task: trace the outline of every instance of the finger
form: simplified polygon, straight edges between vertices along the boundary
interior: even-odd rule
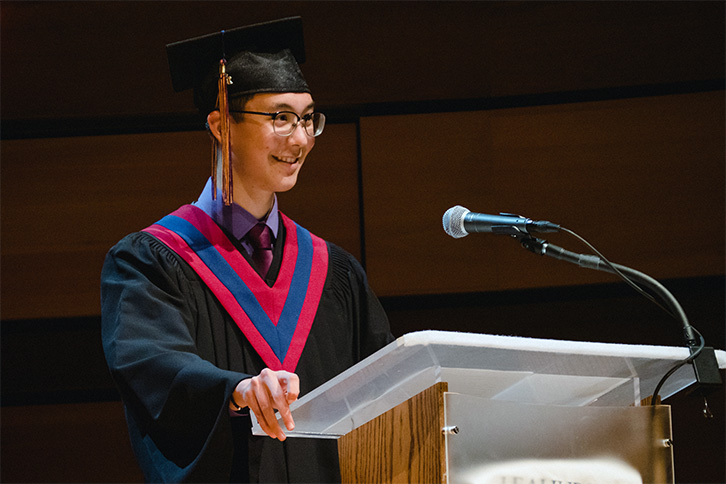
[[[288,430],[292,430],[296,427],[290,410],[289,405],[285,396],[281,394],[279,401],[276,401],[276,405],[283,422],[285,426]]]
[[[257,418],[258,424],[265,434],[273,438],[277,437],[276,433],[272,430],[266,420],[257,397],[253,389],[253,379],[249,379],[249,384],[244,390],[243,397],[249,410],[254,413]]]
[[[286,384],[285,381],[291,373],[282,371],[276,372],[266,369],[261,372],[260,376],[267,388],[272,401],[272,406],[278,410],[285,426],[289,430],[294,430],[294,422],[289,407],[285,391]]]
[[[250,405],[250,409],[257,417],[258,423],[265,434],[274,439],[283,440],[286,438],[273,412],[271,413],[266,410],[266,406],[256,402],[252,405]]]
[[[264,380],[267,385],[270,395],[273,400],[273,405],[279,412],[285,426],[289,430],[293,430],[295,425],[289,407],[289,403],[287,399],[286,389],[288,385],[288,381],[295,380],[292,377],[293,374],[285,371],[279,371],[275,372],[270,370],[263,370],[260,375]]]
[[[252,379],[251,386],[252,393],[258,409],[257,415],[259,420],[264,420],[269,430],[265,432],[272,437],[280,440],[284,440],[285,436],[277,420],[274,410],[274,399],[271,395],[269,385],[271,381],[262,374]],[[279,393],[279,385],[276,384]]]
[[[254,414],[261,429],[265,434],[273,438],[276,438],[276,436],[272,431],[267,423],[263,418],[262,413],[256,400],[252,396],[249,400],[248,408],[250,412]]]
[[[284,372],[285,374],[281,379],[286,395],[287,402],[291,403],[297,399],[299,395],[300,389],[300,384],[298,375],[294,374],[295,373]]]
[[[295,424],[291,412],[288,405],[293,402],[298,398],[299,392],[299,378],[296,374],[282,371],[277,374],[283,393],[284,402],[276,401],[277,405],[286,428],[289,430],[293,430],[295,428]]]

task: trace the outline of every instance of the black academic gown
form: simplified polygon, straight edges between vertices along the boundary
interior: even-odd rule
[[[258,374],[266,366],[223,307],[187,263],[149,233],[139,232],[125,237],[108,253],[102,272],[102,339],[108,366],[123,399],[133,450],[148,482],[287,482],[306,483],[340,481],[336,440],[288,438],[285,442],[251,435],[249,416],[231,417],[228,408],[229,398],[240,379]],[[302,396],[393,340],[384,311],[368,286],[365,274],[356,260],[341,248],[328,243],[329,265],[321,301],[308,338],[295,372],[299,376]],[[268,275],[268,285],[275,281],[282,256],[284,228],[281,224],[273,262]]]

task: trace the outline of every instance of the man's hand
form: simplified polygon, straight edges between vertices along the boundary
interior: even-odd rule
[[[286,437],[275,416],[274,410],[278,410],[287,429],[294,430],[294,422],[288,405],[298,398],[299,392],[299,379],[296,374],[285,371],[273,371],[266,368],[257,376],[243,380],[236,387],[233,397],[236,403],[243,407],[247,407],[254,412],[262,430],[268,435],[283,441]]]

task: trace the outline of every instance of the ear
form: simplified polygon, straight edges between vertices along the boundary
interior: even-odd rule
[[[221,142],[221,116],[219,110],[214,110],[209,113],[207,117],[207,121],[208,127],[210,134],[216,138],[218,142]]]

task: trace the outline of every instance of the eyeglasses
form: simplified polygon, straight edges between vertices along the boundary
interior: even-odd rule
[[[291,135],[299,124],[302,125],[306,134],[311,137],[317,137],[322,133],[325,125],[325,115],[319,112],[315,112],[307,114],[301,117],[297,113],[289,111],[281,111],[272,113],[241,110],[230,110],[229,113],[240,113],[269,116],[272,120],[273,124],[273,130],[276,135],[286,137]]]

